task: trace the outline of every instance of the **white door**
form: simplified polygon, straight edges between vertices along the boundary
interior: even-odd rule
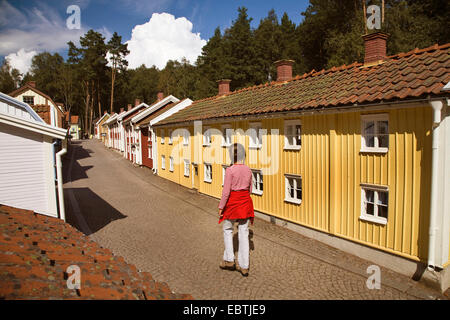
[[[49,204],[48,187],[46,183],[46,179],[45,168],[49,166],[45,162],[45,148],[42,135],[4,124],[0,124],[0,203],[6,205],[24,209],[32,210],[39,213],[49,214]]]

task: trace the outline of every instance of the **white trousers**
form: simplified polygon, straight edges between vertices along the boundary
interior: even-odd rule
[[[235,222],[238,222],[238,238],[239,242],[238,253],[238,262],[239,266],[243,269],[249,269],[249,231],[248,227],[250,219],[240,219],[238,220],[224,220],[223,223],[224,240],[225,248],[223,260],[230,262],[234,262],[233,237],[233,226]]]

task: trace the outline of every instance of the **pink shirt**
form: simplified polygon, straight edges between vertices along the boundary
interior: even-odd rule
[[[252,173],[249,167],[243,164],[235,164],[226,169],[225,175],[225,179],[223,188],[222,197],[219,205],[219,209],[223,209],[227,202],[231,191],[249,190],[250,194],[252,190]]]

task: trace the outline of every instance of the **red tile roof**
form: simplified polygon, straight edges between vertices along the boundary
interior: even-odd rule
[[[50,106],[48,105],[30,105],[37,114],[43,119],[45,123],[50,124],[51,124],[50,110]]]
[[[166,284],[153,280],[149,273],[138,271],[135,266],[127,263],[122,257],[116,256],[109,250],[102,247],[66,223],[58,219],[44,216],[28,211],[0,205],[0,299],[132,299],[149,300],[162,299],[192,299],[191,295],[174,294]],[[67,288],[67,267],[71,265],[78,265],[81,270],[81,288],[77,290],[71,290]]]
[[[409,52],[388,57],[383,63],[370,66],[355,62],[349,66],[334,67],[328,70],[313,71],[284,82],[275,82],[241,89],[222,96],[217,96],[196,101],[190,106],[161,121],[158,125],[236,116],[262,114],[266,113],[320,108],[331,108],[341,106],[350,106],[354,104],[366,104],[384,101],[390,101],[419,98],[429,95],[449,95],[440,91],[450,80],[450,43],[440,46],[436,45],[422,50],[415,49]]]
[[[75,116],[73,115],[72,114],[70,123],[73,124],[78,124],[79,120],[79,116]]]

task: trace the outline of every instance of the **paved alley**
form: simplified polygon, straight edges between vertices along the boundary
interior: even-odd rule
[[[445,297],[404,276],[382,268],[381,290],[369,290],[366,285],[367,276],[366,271],[371,263],[280,227],[256,218],[250,233],[250,276],[244,279],[238,272],[223,271],[219,269],[223,251],[222,225],[218,224],[217,208],[218,200],[197,193],[156,176],[148,169],[134,166],[117,152],[105,148],[101,142],[90,140],[73,143],[64,163],[65,177],[65,200],[67,221],[115,254],[123,256],[127,262],[134,264],[141,270],[151,273],[155,280],[166,282],[174,292],[189,293],[196,299],[434,299]]]

